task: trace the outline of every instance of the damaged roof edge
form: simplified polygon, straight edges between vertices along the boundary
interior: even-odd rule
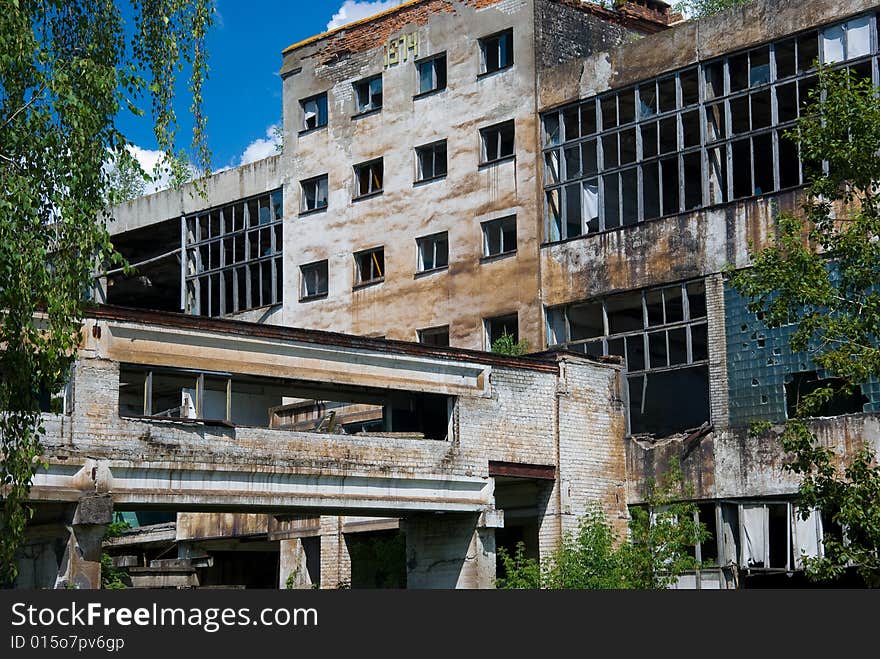
[[[478,363],[483,364],[550,372],[558,370],[558,357],[552,353],[542,353],[531,356],[510,356],[468,349],[435,347],[413,342],[399,341],[358,336],[334,332],[255,323],[228,319],[209,318],[170,312],[136,309],[103,304],[85,312],[84,320],[111,321],[148,324],[194,331],[207,331],[271,339],[289,340],[322,345],[332,345],[371,350]],[[610,366],[595,360],[597,366]]]
[[[655,31],[667,28],[669,24],[656,19],[641,15],[632,10],[627,6],[636,3],[623,3],[618,9],[610,9],[598,4],[576,0],[552,0],[573,7],[585,13],[589,13],[605,19],[626,24],[630,24],[648,31]],[[383,20],[401,11],[431,0],[409,0],[396,6],[372,15],[340,26],[312,36],[290,45],[282,50],[282,57],[294,51],[345,31],[360,28],[375,22]]]

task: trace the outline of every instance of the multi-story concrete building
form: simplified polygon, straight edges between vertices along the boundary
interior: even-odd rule
[[[878,84],[878,2],[851,0],[844,3],[759,0],[699,21],[684,21],[655,0],[619,3],[614,10],[575,0],[419,0],[294,45],[283,53],[284,153],[210,179],[207,199],[172,191],[137,200],[116,210],[117,244],[132,262],[145,262],[138,279],[108,275],[110,302],[462,348],[485,349],[504,331],[528,342],[532,350],[563,349],[595,357],[618,356],[626,368],[624,385],[628,503],[640,503],[646,478],[661,473],[672,456],[681,459],[714,539],[700,555],[751,573],[794,573],[802,549],[821,552],[821,521],[803,524],[792,515],[796,481],[782,470],[783,455],[773,438],[749,439],[745,429],[752,420],[784,421],[795,392],[820,376],[806,354],[790,354],[786,328],[769,331],[724,282],[724,268],[748,266],[748,249],[767,245],[779,210],[797,208],[807,183],[797,144],[788,135],[816,81],[816,64],[845,66]],[[856,436],[877,445],[880,386],[870,381],[835,417],[815,422],[821,438],[845,456]]]

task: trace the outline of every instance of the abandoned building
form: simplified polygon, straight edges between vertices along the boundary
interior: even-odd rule
[[[759,0],[697,21],[685,20],[660,0],[620,2],[612,9],[577,0],[418,0],[290,46],[282,55],[284,146],[282,154],[208,178],[203,197],[186,188],[142,197],[114,209],[113,242],[138,272],[103,272],[96,295],[109,306],[90,317],[66,415],[48,415],[50,467],[36,482],[35,498],[45,510],[45,534],[34,531],[21,583],[35,586],[75,577],[56,534],[61,508],[75,530],[73,503],[88,489],[137,525],[108,544],[137,586],[492,586],[495,548],[525,542],[529,555],[542,557],[594,499],[618,525],[625,526],[628,506],[644,503],[645,484],[679,459],[712,537],[695,551],[710,568],[682,578],[681,587],[722,588],[798,582],[803,556],[822,553],[823,520],[817,512],[804,522],[795,512],[796,482],[774,437],[749,437],[751,421],[784,422],[794,401],[821,376],[807,354],[791,354],[788,328],[769,330],[725,282],[725,267],[748,267],[748,248],[768,245],[779,210],[799,208],[806,182],[797,144],[787,136],[816,81],[816,65],[843,66],[879,84],[877,0]],[[812,424],[819,439],[846,459],[862,439],[880,449],[880,382],[872,382]],[[531,356],[515,358],[483,353],[504,333],[527,343]],[[441,558],[454,568],[438,575],[425,567]],[[399,561],[381,565],[390,548]]]

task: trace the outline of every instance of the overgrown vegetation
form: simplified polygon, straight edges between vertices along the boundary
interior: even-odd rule
[[[861,79],[844,70],[820,70],[818,88],[811,93],[806,115],[788,137],[798,140],[811,182],[801,213],[784,212],[778,216],[776,237],[768,248],[752,254],[753,267],[732,274],[731,285],[748,299],[750,310],[762,313],[767,327],[797,326],[789,342],[793,352],[805,351],[829,379],[798,401],[794,416],[785,425],[780,440],[791,458],[785,469],[803,477],[799,492],[799,506],[806,516],[814,506],[833,527],[846,529],[846,542],[840,533],[825,535],[825,556],[806,560],[807,575],[816,580],[836,579],[852,564],[868,585],[880,586],[880,472],[873,449],[864,441],[847,467],[841,468],[841,457],[817,442],[806,419],[815,415],[836,396],[849,394],[880,373],[880,212],[875,184],[880,178],[880,101],[871,80]],[[766,424],[752,428],[755,435],[766,433]]]
[[[699,18],[711,15],[739,5],[747,4],[753,0],[683,0],[674,5],[674,10],[682,13],[688,17],[693,18]]]
[[[102,551],[101,558],[101,587],[104,589],[122,589],[130,587],[130,582],[127,571],[122,568],[115,567],[111,556],[106,552]],[[117,514],[116,520],[108,525],[105,533],[104,540],[116,537],[120,537],[127,529],[131,528],[130,524],[126,522]]]
[[[144,114],[137,104],[148,99],[160,148],[172,156],[176,139],[177,123],[172,101],[178,75],[188,64],[194,128],[193,149],[198,165],[207,171],[209,162],[201,93],[207,70],[204,36],[212,21],[212,0],[99,0],[9,0],[0,13],[0,291],[0,411],[0,585],[10,585],[16,578],[15,552],[31,514],[26,504],[30,483],[41,462],[40,392],[56,392],[63,386],[80,340],[81,323],[96,268],[118,262],[104,224],[112,181],[107,165],[109,154],[126,154],[131,143],[116,125],[121,111]],[[121,4],[130,4],[131,21],[124,22]]]
[[[692,554],[692,547],[710,537],[704,525],[695,521],[696,505],[683,500],[692,494],[684,484],[680,468],[673,466],[660,484],[649,483],[645,506],[632,507],[629,525],[629,539],[620,538],[598,503],[593,503],[579,522],[578,532],[565,534],[559,547],[547,558],[540,562],[525,556],[525,546],[519,542],[512,556],[501,547],[498,552],[505,574],[498,582],[498,588],[517,589],[663,589],[676,582],[683,572],[701,567]]]
[[[514,335],[510,334],[505,330],[500,337],[493,342],[491,346],[491,352],[498,354],[510,356],[519,356],[525,354],[529,351],[529,342],[525,339],[517,341]]]

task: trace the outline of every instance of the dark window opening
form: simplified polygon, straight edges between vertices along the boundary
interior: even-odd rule
[[[485,324],[488,347],[489,349],[500,339],[504,336],[511,336],[514,342],[518,342],[519,338],[518,329],[518,314],[507,315],[491,318],[485,320]]]
[[[355,97],[357,109],[357,113],[365,113],[380,109],[383,104],[382,74],[354,83]]]
[[[366,387],[361,387],[225,373],[214,373],[123,365],[120,370],[119,391],[119,416],[224,422],[240,426],[338,434],[395,434],[405,438],[447,440],[454,398],[444,395]]]
[[[351,561],[351,581],[350,585],[352,589],[405,589],[407,584],[406,545],[404,532],[398,530],[346,533],[345,540]]]
[[[327,94],[325,93],[300,101],[303,116],[302,131],[313,130],[320,127],[326,126],[328,122],[328,117]]]
[[[420,343],[431,346],[440,347],[449,347],[450,343],[449,336],[449,325],[418,330],[418,339]]]
[[[509,67],[513,65],[513,43],[512,45],[513,34],[512,30],[508,30],[499,34],[490,36],[479,40],[479,44],[481,53],[481,73],[491,73]]]
[[[446,68],[446,56],[445,53],[417,63],[416,64],[419,79],[418,94],[425,94],[434,91],[438,91],[446,88],[447,81]]]
[[[514,155],[514,134],[515,130],[514,123],[511,119],[511,121],[481,129],[482,159],[481,164],[485,164],[497,161]]]
[[[384,168],[382,159],[378,159],[370,162],[360,164],[354,166],[356,185],[356,191],[355,198],[357,198],[379,193],[383,190],[383,182]]]
[[[355,253],[354,257],[356,266],[355,281],[356,285],[366,284],[383,280],[385,267],[384,260],[384,247],[378,248]]]
[[[675,370],[645,373],[628,377],[630,402],[630,433],[635,434],[649,433],[660,436],[668,435],[696,428],[709,420],[708,366],[703,366]],[[673,409],[677,412],[673,415],[668,411]]]
[[[790,381],[785,383],[786,409],[789,418],[796,418],[798,407],[805,397],[819,389],[827,387],[831,389],[831,395],[811,416],[834,416],[862,412],[869,400],[857,386],[851,391],[847,391],[844,380],[837,378],[819,378],[816,371],[791,373]]]
[[[328,291],[328,260],[307,264],[300,267],[301,273],[301,286],[300,295],[301,299],[305,299],[327,295]]]

